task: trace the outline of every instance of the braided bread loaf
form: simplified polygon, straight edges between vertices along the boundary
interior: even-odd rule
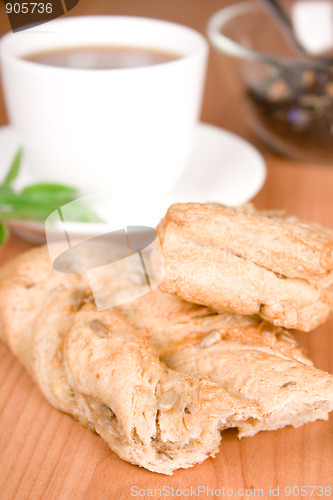
[[[46,247],[32,250],[13,260],[0,270],[0,336],[24,365],[45,396],[55,408],[70,414],[90,429],[96,431],[121,458],[156,472],[170,474],[176,469],[189,467],[216,453],[221,439],[221,429],[238,426],[241,436],[252,435],[260,430],[276,428],[289,424],[296,426],[319,418],[326,419],[333,408],[333,376],[315,369],[289,333],[259,319],[215,312],[206,307],[192,304],[155,290],[148,293],[136,283],[135,271],[129,262],[111,266],[100,273],[100,288],[106,297],[123,296],[117,302],[123,304],[113,309],[97,310],[86,274],[60,273],[52,268]],[[132,281],[135,299],[122,288]]]

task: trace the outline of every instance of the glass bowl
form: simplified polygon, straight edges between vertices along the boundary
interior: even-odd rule
[[[256,134],[269,146],[280,153],[302,160],[316,160],[333,161],[333,57],[332,63],[329,55],[333,46],[333,5],[331,1],[318,2],[317,6],[326,4],[326,11],[313,10],[316,2],[296,1],[288,1],[290,16],[299,39],[306,48],[309,56],[303,56],[296,52],[285,36],[260,3],[252,0],[232,5],[217,12],[210,19],[207,28],[207,34],[213,46],[218,51],[218,58],[224,79],[229,82],[230,90],[241,87],[240,102],[242,114]],[[312,6],[312,10],[303,6]]]

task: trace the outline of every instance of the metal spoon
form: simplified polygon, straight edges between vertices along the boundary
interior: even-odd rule
[[[295,33],[293,26],[288,17],[284,11],[281,7],[277,0],[261,0],[262,5],[264,6],[271,16],[274,21],[279,25],[285,36],[296,52],[303,60],[306,59],[313,64],[325,67],[332,66],[333,60],[330,56],[316,56],[310,55],[304,47],[299,41]]]

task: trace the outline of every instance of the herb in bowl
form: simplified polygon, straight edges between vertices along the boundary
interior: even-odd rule
[[[21,148],[16,154],[7,173],[3,182],[0,186],[0,244],[2,244],[7,240],[9,233],[5,223],[6,220],[15,219],[23,219],[35,221],[44,222],[51,213],[65,205],[77,199],[80,195],[79,191],[73,187],[55,183],[49,183],[45,182],[28,185],[20,191],[13,189],[13,183],[17,178],[20,171],[22,152]],[[104,222],[83,203],[78,202],[66,208],[66,220],[76,222]]]

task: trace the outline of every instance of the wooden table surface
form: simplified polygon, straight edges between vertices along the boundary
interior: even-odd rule
[[[220,496],[231,495],[241,498],[242,490],[248,489],[247,495],[270,499],[270,488],[280,487],[279,498],[288,498],[283,487],[307,485],[333,487],[333,417],[327,422],[316,422],[297,429],[287,428],[277,431],[260,433],[254,437],[239,441],[234,430],[224,432],[220,452],[217,457],[186,471],[179,470],[171,477],[155,474],[120,460],[99,437],[83,428],[70,417],[53,409],[40,393],[20,364],[0,342],[0,499],[132,499],[131,486],[143,487],[149,495],[148,488],[168,488],[165,492],[183,498],[189,493],[185,490],[182,495],[175,489],[194,488],[193,492],[198,493],[198,486],[221,489]],[[238,102],[221,83],[215,58],[210,58],[202,114],[203,121],[231,130],[248,139],[261,150],[267,163],[268,173],[266,184],[254,201],[260,208],[283,208],[302,217],[333,227],[333,166],[307,165],[276,156],[258,142],[242,120],[242,109]],[[228,2],[219,0],[95,0],[81,0],[71,14],[126,14],[160,18],[185,24],[203,32],[209,16]],[[307,349],[316,366],[333,373],[333,319],[314,332],[298,335],[298,339]],[[31,246],[13,235],[0,252],[0,263],[4,262]],[[2,4],[0,8],[0,36],[10,29]],[[0,127],[8,122],[0,88]],[[205,490],[198,498],[212,498],[212,492]],[[263,489],[263,494],[256,492],[255,488]]]

